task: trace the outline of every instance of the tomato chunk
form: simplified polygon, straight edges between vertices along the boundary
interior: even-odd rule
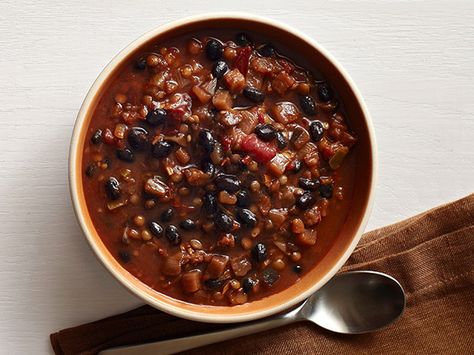
[[[241,48],[237,50],[238,52],[236,57],[234,61],[234,67],[238,69],[243,75],[246,75],[248,71],[249,65],[249,59],[252,52],[252,48],[249,46]]]
[[[258,138],[255,134],[252,133],[246,137],[242,140],[241,149],[246,152],[252,155],[252,156],[256,161],[261,163],[265,163],[271,160],[276,154],[276,149],[270,143],[264,142]]]

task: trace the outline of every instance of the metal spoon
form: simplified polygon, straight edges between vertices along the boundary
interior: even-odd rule
[[[405,294],[399,282],[389,275],[372,271],[354,271],[341,274],[335,277],[298,307],[286,313],[277,315],[258,321],[250,322],[230,329],[151,343],[105,350],[99,353],[105,355],[165,355],[264,331],[299,321],[310,321],[326,329],[337,333],[350,334],[358,334],[376,331],[390,324],[400,317],[405,307]]]

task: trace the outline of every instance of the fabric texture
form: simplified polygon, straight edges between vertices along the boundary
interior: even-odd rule
[[[253,335],[192,350],[185,354],[373,354],[474,354],[474,193],[462,199],[434,209],[401,222],[365,234],[341,272],[362,269],[388,273],[400,281],[407,295],[407,304],[404,314],[396,323],[380,331],[362,335],[338,335],[322,329],[310,323],[299,323]],[[59,331],[49,336],[56,355],[82,354],[89,355],[110,347],[155,341],[178,336],[184,336],[223,328],[227,325],[197,323],[173,317],[148,306],[143,306],[131,311],[94,322]]]

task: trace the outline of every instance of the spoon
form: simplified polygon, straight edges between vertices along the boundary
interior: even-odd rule
[[[138,345],[115,348],[102,351],[101,355],[165,355],[260,332],[300,321],[309,321],[323,328],[337,333],[348,334],[360,334],[375,331],[387,326],[400,317],[405,307],[405,293],[397,280],[390,276],[382,273],[371,271],[352,271],[336,276],[299,306],[285,313],[266,318],[262,320],[247,323],[229,329],[173,339]]]

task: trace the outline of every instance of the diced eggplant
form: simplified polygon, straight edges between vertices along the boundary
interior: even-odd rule
[[[207,103],[211,100],[212,96],[202,88],[199,86],[195,86],[191,89],[194,94],[202,104],[206,104]]]
[[[348,154],[349,150],[346,146],[342,146],[341,147],[337,149],[332,157],[330,158],[329,163],[330,167],[334,170],[338,169],[341,165],[346,155]]]
[[[161,271],[164,275],[169,276],[178,276],[181,272],[181,255],[179,252],[177,255],[169,256],[165,258],[161,266]]]
[[[282,153],[276,154],[268,164],[268,169],[277,177],[282,176],[285,171],[288,165],[292,160],[293,159],[293,155],[290,151]]]
[[[296,120],[300,117],[300,113],[297,107],[293,103],[289,102],[281,102],[274,105],[273,110],[274,117],[278,122],[286,125],[287,124],[292,122]]]
[[[242,110],[241,113],[242,120],[240,122],[237,127],[243,132],[246,134],[251,134],[254,130],[259,122],[257,113],[251,110]]]
[[[270,209],[268,216],[272,222],[273,225],[278,228],[279,227],[288,219],[288,210],[285,208],[281,208],[277,209]]]
[[[227,111],[223,111],[219,114],[219,118],[218,119],[221,124],[227,127],[231,127],[237,125],[242,119],[242,115],[237,111],[233,110],[229,110]]]
[[[196,269],[197,270],[192,270],[184,273],[181,278],[181,284],[184,291],[184,292],[189,293],[193,293],[201,289],[202,285],[201,284],[201,271]]]
[[[295,79],[285,71],[281,71],[273,80],[271,85],[273,89],[281,95],[284,95],[286,91],[292,87],[295,83]]]
[[[205,274],[207,278],[214,279],[218,278],[222,275],[226,268],[229,258],[227,255],[214,255],[208,265],[206,269]]]
[[[271,287],[279,280],[280,276],[277,271],[271,268],[266,268],[268,269],[263,270],[262,275],[262,281],[265,286],[269,288]]]
[[[230,71],[229,71],[225,74],[223,78],[229,90],[234,93],[240,93],[243,89],[245,87],[246,81],[244,76],[238,69],[234,69]]]
[[[306,230],[302,233],[297,235],[296,237],[296,241],[299,245],[306,246],[311,246],[315,245],[317,237],[317,233],[316,229],[304,229]]]
[[[218,90],[214,95],[212,99],[212,103],[216,109],[221,110],[229,110],[232,108],[233,102],[232,98],[230,94],[227,90]]]
[[[291,142],[294,147],[298,150],[300,150],[304,145],[310,141],[310,136],[307,130],[302,127],[298,125],[294,128],[294,129],[291,136]]]
[[[235,275],[235,276],[240,277],[244,276],[252,269],[252,265],[249,259],[248,259],[244,256],[240,256],[242,257],[236,257],[232,258],[230,263],[231,265],[232,270]]]

